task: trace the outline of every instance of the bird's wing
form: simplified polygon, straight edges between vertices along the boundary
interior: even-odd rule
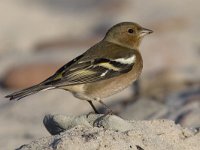
[[[57,75],[53,77],[55,78],[49,82],[52,86],[56,86],[56,87],[60,86],[73,85],[88,83],[99,81],[115,77],[128,72],[131,70],[134,64],[136,58],[134,54],[128,58],[119,58],[115,59],[101,58],[97,58],[92,60],[86,61],[79,61],[74,64],[71,66],[63,70],[62,69],[55,74]]]
[[[68,70],[68,68],[72,66],[73,65],[85,55],[83,54],[79,56],[70,61],[55,72],[55,74],[51,76],[42,82],[40,83],[43,84],[51,84],[51,82],[53,82],[62,78],[62,74]]]
[[[48,85],[55,87],[70,85],[74,85],[94,82],[104,80],[115,77],[128,72],[132,69],[137,58],[136,57],[136,50],[131,49],[127,48],[111,43],[103,41],[95,45],[88,50],[84,53],[68,63],[61,68],[52,76],[43,82],[43,84]]]

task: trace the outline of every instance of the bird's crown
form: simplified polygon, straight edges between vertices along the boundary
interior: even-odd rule
[[[140,44],[141,41],[144,36],[153,32],[154,31],[144,28],[138,24],[133,22],[122,22],[115,25],[108,30],[104,39],[105,40],[127,47],[137,49]]]

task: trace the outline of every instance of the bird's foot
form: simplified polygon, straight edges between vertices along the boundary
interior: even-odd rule
[[[96,119],[93,124],[93,127],[100,127],[98,128],[103,127],[105,126],[102,124],[104,124],[104,120],[107,116],[108,118],[108,115],[113,115],[113,112],[110,108],[106,113]]]

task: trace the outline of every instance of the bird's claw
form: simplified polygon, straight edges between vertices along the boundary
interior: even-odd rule
[[[103,127],[104,128],[103,122],[104,123],[106,117],[108,117],[108,115],[112,115],[113,113],[111,109],[109,109],[108,112],[101,116],[96,119],[93,124],[93,127],[100,127],[98,128]]]

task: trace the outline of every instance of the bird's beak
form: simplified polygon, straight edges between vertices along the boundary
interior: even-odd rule
[[[140,37],[142,37],[149,34],[153,33],[153,31],[149,29],[143,28],[142,29],[140,32]]]

